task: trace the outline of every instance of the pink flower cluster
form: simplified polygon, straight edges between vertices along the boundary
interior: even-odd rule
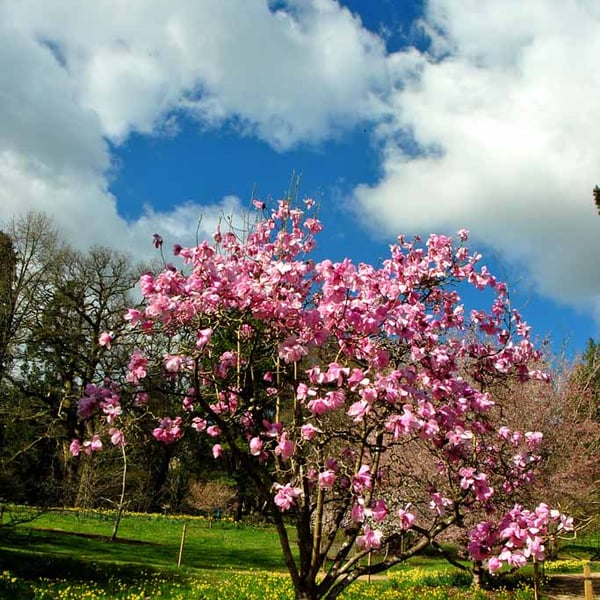
[[[181,427],[182,423],[182,419],[180,416],[173,419],[166,417],[161,420],[159,426],[153,430],[152,435],[159,441],[168,444],[172,443],[181,438],[183,434]]]
[[[90,384],[86,385],[83,397],[78,400],[78,416],[84,420],[89,418],[100,411],[104,414],[109,425],[113,425],[117,418],[121,415],[122,411],[118,386],[107,380],[100,386]]]
[[[121,404],[118,386],[109,380],[105,380],[101,386],[91,384],[85,385],[84,396],[78,400],[78,415],[80,419],[86,420],[97,414],[101,414],[108,425],[110,438],[113,445],[121,446],[125,444],[125,438],[123,432],[115,426],[123,411]],[[82,450],[88,455],[101,450],[103,445],[99,434],[94,434],[92,438],[83,442],[77,439],[72,440],[69,449],[73,456],[78,456]]]
[[[532,480],[542,436],[534,431],[521,434],[494,422],[495,404],[486,382],[506,378],[522,381],[546,379],[535,367],[540,355],[531,342],[529,328],[510,306],[506,285],[498,281],[464,245],[468,232],[460,230],[457,243],[446,235],[432,235],[424,242],[399,237],[379,267],[348,260],[314,262],[307,258],[322,227],[318,220],[284,200],[268,216],[265,202],[254,200],[259,220],[242,239],[232,231],[216,230],[213,241],[174,249],[182,268],[169,265],[159,274],[144,273],[139,284],[146,303],[142,309],[130,309],[125,318],[151,338],[156,332],[170,337],[169,353],[153,364],[178,393],[184,416],[164,417],[152,435],[166,444],[181,438],[186,420],[199,433],[210,437],[215,459],[232,450],[248,452],[251,468],[264,468],[257,480],[267,481],[274,507],[286,512],[298,505],[311,508],[311,493],[319,493],[330,503],[345,502],[359,548],[376,550],[386,541],[379,524],[394,519],[395,529],[410,530],[417,520],[409,505],[430,506],[430,520],[479,507],[490,512],[500,491],[506,495]],[[570,525],[563,517],[539,507],[531,514],[517,506],[500,524],[482,523],[473,530],[470,550],[493,570],[506,563],[513,565],[544,552],[541,541],[550,523],[558,519],[563,529]],[[439,486],[431,484],[419,499],[404,498],[395,505],[385,496],[376,458],[387,449],[415,442],[435,458]],[[80,410],[83,419],[101,410],[112,428],[119,413],[109,394],[92,390]],[[458,293],[459,284],[487,290],[493,297],[490,310],[466,313]],[[125,378],[138,394],[146,385],[151,361],[142,350],[133,352]],[[328,435],[336,435],[337,456],[326,456]],[[101,343],[109,349],[112,337],[103,333]],[[116,427],[110,437],[121,443]]]
[[[487,521],[479,524],[469,532],[470,540],[468,547],[469,551],[475,560],[487,560],[488,567],[491,572],[495,572],[501,569],[505,564],[517,568],[522,567],[529,559],[544,560],[545,554],[545,540],[550,534],[573,530],[572,519],[542,503],[533,511],[525,510],[518,504],[497,523]]]
[[[295,503],[296,499],[300,497],[303,491],[299,487],[295,487],[288,483],[283,485],[275,483],[273,487],[275,492],[274,503],[281,511],[288,511]]]
[[[128,372],[126,378],[127,381],[134,384],[138,384],[141,379],[145,378],[147,374],[148,360],[141,351],[135,351],[132,355],[128,368]]]
[[[74,456],[78,456],[82,451],[89,456],[94,452],[102,450],[103,446],[102,442],[98,434],[94,434],[90,440],[87,440],[82,443],[77,439],[73,439],[69,447],[70,453]]]

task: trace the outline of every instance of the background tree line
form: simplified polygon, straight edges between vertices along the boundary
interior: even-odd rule
[[[5,224],[0,234],[0,500],[20,503],[109,508],[119,497],[124,458],[118,448],[73,459],[68,449],[72,439],[92,436],[95,421],[80,422],[76,405],[87,384],[125,378],[128,358],[140,342],[124,318],[125,311],[140,302],[136,288],[140,275],[153,266],[137,264],[131,257],[109,248],[93,247],[84,252],[71,248],[49,218],[42,213],[30,213]],[[516,429],[544,432],[543,469],[537,485],[546,500],[579,518],[578,522],[594,526],[600,500],[600,346],[591,340],[586,352],[574,361],[558,365],[550,358],[541,368],[553,371],[551,384],[494,390],[503,399],[501,408],[505,422]],[[198,437],[187,434],[173,444],[165,445],[153,439],[154,418],[176,412],[171,394],[164,393],[170,382],[160,381],[152,402],[153,415],[146,411],[130,418],[127,426],[134,435],[127,435],[126,508],[139,511],[236,509],[237,514],[257,508],[243,470],[238,465],[212,459],[210,447]],[[104,331],[119,339],[118,351],[107,352],[97,342]],[[170,339],[155,336],[156,356],[169,353]]]
[[[115,380],[124,377],[127,353],[136,347],[136,339],[124,318],[125,311],[138,302],[135,288],[140,276],[150,266],[136,264],[130,256],[105,247],[93,247],[84,252],[70,248],[49,217],[40,213],[31,213],[7,223],[0,233],[0,500],[18,503],[106,507],[117,498],[123,465],[120,453],[116,449],[75,460],[68,451],[71,440],[85,433],[77,412],[77,403],[87,383],[98,383],[108,376]],[[153,419],[147,418],[129,425],[135,430],[128,443],[127,507],[133,510],[182,510],[190,489],[198,491],[199,482],[215,478],[213,461],[200,459],[205,450],[197,440],[184,440],[175,446],[166,447],[152,438]],[[97,342],[104,331],[120,339],[119,352],[106,352]],[[215,487],[223,495],[222,484]],[[88,422],[85,427],[93,429],[94,424]]]

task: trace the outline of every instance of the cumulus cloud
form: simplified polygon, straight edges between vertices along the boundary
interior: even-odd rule
[[[600,225],[591,198],[591,189],[599,180],[600,76],[595,61],[600,55],[600,11],[596,2],[569,0],[562,2],[508,0],[479,2],[472,0],[432,0],[423,24],[434,40],[429,55],[422,55],[414,75],[389,96],[392,118],[380,126],[379,134],[383,147],[381,180],[373,185],[361,185],[354,191],[363,218],[376,231],[388,234],[397,231],[420,232],[468,227],[476,238],[529,268],[529,275],[540,293],[571,304],[598,304],[600,297]]]
[[[49,176],[45,170],[39,171],[21,157],[5,152],[0,159],[0,211],[6,220],[29,210],[41,210],[51,216],[69,242],[77,248],[86,248],[92,245],[104,245],[146,259],[156,258],[152,243],[152,234],[158,232],[166,242],[165,252],[169,255],[171,244],[194,245],[200,240],[210,238],[221,222],[225,231],[231,225],[241,231],[243,227],[244,209],[239,199],[234,196],[225,196],[221,201],[208,205],[187,201],[168,211],[159,211],[148,205],[136,220],[128,222],[119,215],[117,208],[117,199],[105,189],[105,181],[101,176],[93,177],[88,174],[71,173]]]
[[[590,189],[599,182],[600,74],[595,65],[600,54],[600,11],[596,0],[430,0],[419,26],[432,40],[426,53],[411,47],[389,54],[382,38],[364,27],[358,17],[333,0],[95,0],[21,0],[0,4],[0,222],[26,209],[42,209],[52,214],[74,242],[129,246],[134,253],[143,253],[154,230],[171,237],[195,239],[198,214],[206,215],[200,230],[209,234],[221,213],[240,208],[238,200],[228,197],[209,207],[199,198],[163,213],[150,206],[135,221],[124,220],[108,183],[115,170],[110,149],[126,142],[131,134],[158,135],[176,131],[179,117],[194,118],[205,129],[227,126],[265,141],[278,151],[322,143],[365,121],[373,123],[381,161],[380,181],[359,186],[353,195],[362,223],[384,235],[470,227],[473,236],[527,267],[540,292],[563,301],[595,303],[600,296],[600,240]]]
[[[332,0],[289,0],[283,8],[271,10],[267,1],[176,0],[166,3],[161,0],[101,0],[91,3],[63,0],[40,4],[40,0],[24,0],[4,8],[3,20],[29,40],[36,40],[48,54],[52,54],[67,72],[79,104],[99,117],[103,133],[114,141],[121,141],[132,131],[150,133],[167,113],[180,110],[196,115],[206,125],[218,125],[227,120],[236,120],[241,130],[256,133],[279,149],[286,149],[301,141],[318,142],[363,118],[370,118],[383,108],[378,93],[388,85],[384,41],[362,27],[359,19]]]
[[[148,135],[177,130],[178,116],[194,117],[205,129],[230,124],[242,135],[257,135],[280,151],[301,143],[316,144],[387,110],[381,98],[389,83],[384,41],[362,27],[359,19],[332,0],[291,0],[284,2],[233,0],[100,0],[88,3],[77,0],[24,0],[0,4],[0,89],[5,90],[0,96],[0,222],[23,210],[40,208],[51,214],[75,243],[133,244],[132,250],[138,252],[145,229],[156,227],[158,218],[174,230],[184,229],[202,213],[211,221],[216,213],[233,205],[227,198],[213,207],[189,203],[166,214],[147,209],[137,222],[127,223],[118,213],[118,200],[109,193],[109,177],[113,168],[109,144],[120,145],[134,132]]]
[[[168,257],[172,244],[179,244],[183,246],[194,246],[202,240],[211,238],[219,226],[222,231],[234,230],[242,236],[245,229],[244,221],[246,213],[239,199],[235,196],[225,196],[221,202],[207,206],[201,206],[193,202],[186,202],[179,205],[169,212],[157,211],[151,206],[145,206],[143,214],[129,227],[129,239],[126,245],[139,247],[144,243],[148,248],[152,239],[147,235],[150,231],[158,233],[163,238],[165,245],[165,252]]]

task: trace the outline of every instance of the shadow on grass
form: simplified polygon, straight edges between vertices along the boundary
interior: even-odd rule
[[[27,578],[44,577],[58,578],[97,579],[103,572],[115,575],[115,569],[131,569],[131,574],[150,569],[157,571],[175,570],[179,549],[178,543],[153,542],[125,539],[110,542],[105,536],[52,530],[18,528],[0,531],[0,569],[5,569]],[[183,566],[187,569],[202,570],[217,569],[285,571],[283,562],[277,548],[270,552],[261,547],[251,548],[237,544],[235,538],[221,544],[215,539],[203,539],[197,535],[187,541],[183,555]],[[110,563],[109,570],[106,563]]]

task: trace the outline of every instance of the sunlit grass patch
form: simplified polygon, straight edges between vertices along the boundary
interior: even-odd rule
[[[469,572],[456,569],[446,569],[426,570],[417,567],[415,568],[408,568],[396,571],[390,574],[390,580],[394,588],[399,589],[413,588],[418,586],[435,588],[438,587],[458,587],[462,588],[469,587],[472,582],[472,576]]]
[[[532,587],[526,583],[522,582],[511,584],[510,588],[495,586],[493,590],[488,590],[472,587],[472,576],[470,572],[452,568],[440,569],[423,569],[419,567],[411,567],[407,566],[390,574],[389,579],[397,600],[425,600],[429,597],[433,600],[484,600],[493,598],[495,600],[533,600],[534,594]]]

